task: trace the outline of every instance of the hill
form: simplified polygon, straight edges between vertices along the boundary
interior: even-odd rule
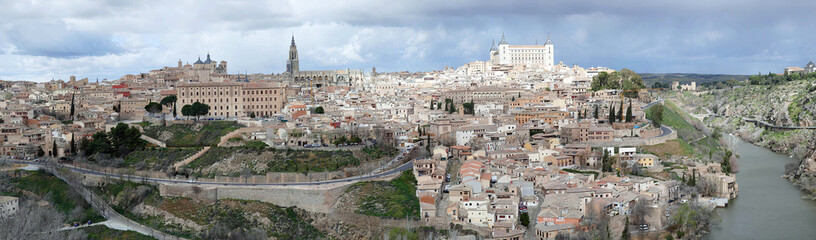
[[[710,83],[724,81],[728,80],[733,78],[740,81],[748,79],[749,75],[739,75],[717,74],[708,74],[686,73],[639,73],[644,83],[648,86],[652,86],[655,82],[666,83],[670,84],[671,82],[676,81],[683,83],[688,82],[696,81],[698,85],[705,83]]]

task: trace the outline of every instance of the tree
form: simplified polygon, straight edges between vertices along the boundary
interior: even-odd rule
[[[58,156],[57,151],[58,148],[57,147],[56,140],[53,140],[52,147],[52,152],[51,156],[56,158]]]
[[[254,111],[252,112],[250,112],[249,117],[253,119],[256,118],[256,115]]]
[[[622,122],[624,121],[623,108],[623,101],[620,101],[620,106],[616,115],[617,119],[617,121]]]
[[[75,92],[72,96],[70,108],[70,120],[72,121],[74,116],[75,110]]]
[[[697,185],[696,180],[696,172],[693,168],[692,171],[692,175],[689,181],[689,186],[695,186]]]
[[[195,112],[193,111],[193,107],[190,105],[184,105],[181,110],[182,115],[187,117],[194,116]]]
[[[732,169],[731,171],[730,157],[731,158],[733,154],[732,152],[727,150],[725,153],[724,157],[723,155],[723,160],[721,164],[722,172],[725,173],[731,173]]]
[[[319,106],[315,108],[315,113],[318,114],[324,114],[324,108],[321,106]]]
[[[446,101],[444,111],[449,112],[449,103],[447,102]]]
[[[530,222],[530,218],[529,217],[528,212],[522,212],[519,217],[520,218],[520,222],[522,226],[528,227]]]
[[[615,109],[613,105],[612,107],[611,105],[610,110],[608,117],[608,120],[610,125],[615,122],[616,118],[615,113]]]
[[[161,112],[162,110],[162,105],[158,103],[150,101],[145,107],[145,110],[152,114],[153,115]]]
[[[632,104],[632,102],[630,98],[628,109],[627,107],[626,118],[626,122],[633,122]]]
[[[594,112],[594,118],[597,119],[598,119],[599,115],[599,106],[597,105],[595,105]]]
[[[660,104],[656,104],[650,108],[651,111],[649,115],[651,117],[650,119],[655,127],[660,127],[662,124],[663,118],[663,114],[664,106]]]
[[[622,240],[626,240],[630,239],[629,228],[629,221],[628,217],[625,217],[624,229],[623,230],[621,237]]]
[[[449,113],[452,114],[456,112],[457,110],[454,103],[452,102],[451,101],[451,105],[449,109]]]
[[[442,109],[442,102],[438,102],[437,105],[436,109]]]
[[[434,105],[435,105],[433,100],[431,100],[430,103],[429,109],[432,110],[434,110]]]
[[[42,157],[46,154],[45,153],[43,149],[41,145],[40,147],[38,147],[37,155],[38,157]]]
[[[160,101],[161,105],[163,105],[169,107],[172,105],[172,109],[173,115],[175,118],[177,116],[176,109],[177,96],[175,95],[170,95],[165,97]]]
[[[77,149],[76,151],[76,146],[75,139],[72,137],[70,145],[70,152],[72,155],[76,153]]]

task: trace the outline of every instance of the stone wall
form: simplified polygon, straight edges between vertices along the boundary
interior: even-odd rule
[[[203,186],[191,184],[162,184],[159,188],[161,197],[184,197],[204,202],[212,202],[218,199],[231,199],[254,200],[271,203],[277,205],[287,207],[294,206],[312,212],[329,213],[334,202],[344,193],[349,184],[338,184],[333,187],[317,186],[288,187],[266,186]]]

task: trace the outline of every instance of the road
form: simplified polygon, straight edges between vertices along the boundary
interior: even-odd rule
[[[122,175],[115,173],[110,173],[81,168],[65,164],[59,164],[62,166],[74,172],[91,175],[114,178],[125,180],[129,179],[143,181],[158,183],[175,183],[203,185],[239,186],[312,186],[347,182],[369,180],[379,178],[401,172],[407,170],[412,169],[413,165],[413,161],[408,161],[408,162],[388,171],[374,174],[369,174],[341,179],[331,180],[325,181],[307,182],[279,183],[241,183],[209,182],[195,182],[191,183],[186,180],[181,180],[145,177],[141,176]],[[47,164],[55,164],[53,163],[4,159],[8,162],[20,164],[26,164],[40,166],[44,166]]]
[[[658,98],[658,99],[648,104],[641,107],[641,109],[645,109],[650,107],[654,105],[655,104],[663,102],[663,99]]]

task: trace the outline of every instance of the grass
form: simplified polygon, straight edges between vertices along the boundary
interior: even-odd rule
[[[150,126],[144,129],[144,134],[150,137],[161,140],[162,133],[167,132],[173,136],[164,141],[168,147],[197,147],[210,146],[218,143],[221,137],[228,133],[243,127],[235,121],[211,121],[209,122],[201,122],[190,124],[180,124],[168,126]],[[194,131],[199,124],[202,125],[200,129]]]
[[[154,240],[155,238],[149,236],[143,235],[137,232],[133,231],[125,231],[114,229],[109,228],[103,225],[97,225],[95,226],[85,227],[81,229],[86,232],[89,240],[150,240]]]
[[[419,202],[416,196],[416,180],[411,170],[406,170],[397,178],[387,182],[383,181],[365,182],[356,183],[346,191],[348,192],[357,191],[365,195],[359,198],[356,213],[372,216],[395,218],[415,218],[419,216]]]
[[[163,170],[174,163],[185,159],[193,155],[201,149],[198,148],[149,148],[130,153],[124,160],[124,167],[132,167],[138,169],[150,169],[159,171]]]
[[[42,170],[39,171],[32,172],[26,176],[19,178],[13,178],[11,181],[17,188],[35,193],[39,196],[51,195],[51,200],[56,210],[65,213],[67,217],[67,222],[86,222],[90,220],[93,222],[99,222],[105,219],[93,210],[91,206],[84,201],[78,193],[74,192],[70,186],[55,176]],[[71,216],[71,212],[78,207],[84,208],[81,216]]]
[[[661,158],[672,156],[694,156],[695,152],[694,147],[690,145],[681,139],[674,139],[661,144],[644,146],[643,145],[642,149],[647,152],[655,155]]]
[[[663,124],[668,126],[677,131],[678,139],[661,144],[650,146],[645,146],[646,151],[650,152],[660,157],[672,155],[680,155],[705,159],[709,152],[717,152],[722,150],[718,140],[709,136],[697,129],[690,123],[686,120],[693,121],[700,121],[690,116],[683,110],[669,100],[664,101]],[[647,116],[651,116],[653,107],[646,110]]]
[[[141,126],[142,128],[146,128],[152,125],[152,123],[147,121],[141,121],[143,122],[134,123],[137,125]]]

